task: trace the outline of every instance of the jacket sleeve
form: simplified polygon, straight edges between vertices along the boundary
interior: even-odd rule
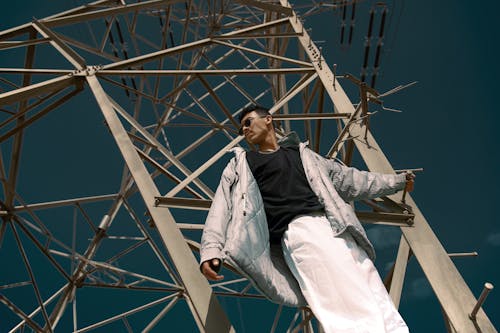
[[[329,177],[332,181],[335,188],[341,197],[346,201],[370,199],[393,194],[405,187],[406,182],[406,178],[405,174],[384,174],[372,172],[362,171],[352,167],[346,167],[333,160],[327,160]]]
[[[232,199],[231,192],[236,180],[235,163],[235,158],[232,158],[222,173],[221,179],[210,208],[205,224],[201,240],[200,257],[200,264],[208,260],[215,258],[222,258],[222,250],[225,244],[227,227],[231,219],[232,207]]]

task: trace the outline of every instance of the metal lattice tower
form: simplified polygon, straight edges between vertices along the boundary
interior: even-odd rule
[[[0,301],[19,324],[6,328],[13,332],[69,330],[80,332],[96,330],[152,330],[177,319],[185,321],[186,331],[233,332],[231,308],[246,300],[263,299],[247,280],[227,265],[224,282],[210,285],[199,272],[197,257],[204,219],[230,148],[245,144],[237,133],[239,125],[236,116],[249,103],[269,105],[280,126],[280,135],[294,129],[310,142],[311,148],[329,157],[338,157],[350,165],[356,150],[370,171],[389,173],[395,172],[370,132],[368,103],[380,103],[383,95],[349,74],[341,77],[359,91],[352,103],[295,11],[287,1],[226,0],[200,1],[153,0],[140,2],[101,0],[11,29],[0,32],[0,52],[13,55],[17,62],[0,69],[0,174],[2,181],[0,248],[3,275],[0,281]],[[468,318],[477,301],[410,196],[402,205],[400,195],[364,202],[356,212],[363,221],[401,229],[401,240],[392,272],[386,281],[395,304],[399,305],[408,258],[415,256],[441,305],[449,332],[497,332],[481,308],[474,320]],[[287,317],[278,305],[263,330],[318,331],[308,309],[298,309]],[[73,184],[54,185],[48,178],[43,188],[26,180],[24,163],[30,163],[29,153],[42,157],[30,168],[77,180],[87,190],[71,191]],[[65,122],[65,134],[82,135],[80,143],[58,142],[51,153],[50,133],[63,130],[53,125],[57,119]],[[70,156],[78,156],[83,146],[89,174],[71,174]],[[296,9],[310,16],[325,9],[314,2]],[[60,187],[69,191],[55,196]],[[345,0],[331,6],[347,5]]]

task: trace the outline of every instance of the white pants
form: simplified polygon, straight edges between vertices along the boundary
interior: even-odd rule
[[[358,247],[356,243],[348,233],[335,237],[328,221],[324,215],[303,216],[295,218],[289,225],[282,239],[282,244],[285,260],[299,284],[303,294],[314,314],[321,324],[326,333],[399,333],[408,332],[408,328],[398,312],[389,296],[373,263],[367,256],[364,250]]]

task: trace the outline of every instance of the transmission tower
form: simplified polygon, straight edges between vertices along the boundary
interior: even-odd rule
[[[351,5],[346,1],[308,4],[295,8],[287,1],[225,0],[153,0],[147,1],[101,0],[0,32],[0,52],[13,61],[0,70],[0,174],[2,181],[0,244],[2,271],[0,290],[1,314],[13,325],[1,328],[13,332],[93,331],[97,330],[148,331],[182,323],[185,332],[234,332],[238,319],[233,309],[248,301],[271,306],[233,266],[224,267],[225,281],[210,285],[198,270],[198,250],[203,223],[222,169],[229,158],[228,150],[239,145],[249,149],[238,132],[237,114],[250,103],[270,105],[282,136],[293,129],[310,142],[310,148],[351,165],[355,151],[371,171],[387,173],[395,172],[371,133],[369,104],[382,103],[383,95],[352,75],[337,76],[301,20],[330,8]],[[357,215],[365,222],[402,230],[393,270],[386,281],[395,304],[399,305],[408,259],[414,255],[439,300],[448,332],[497,332],[464,281],[410,195],[397,194],[357,205]],[[272,304],[274,312],[262,320],[263,330],[305,332],[321,331],[308,308],[291,310]],[[358,93],[350,100],[340,84],[353,85]],[[88,171],[74,173],[73,157]]]

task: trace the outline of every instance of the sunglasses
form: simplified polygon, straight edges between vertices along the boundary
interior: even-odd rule
[[[258,118],[264,118],[268,116],[266,115],[262,116],[256,117],[250,117],[246,119],[245,120],[242,124],[238,131],[239,135],[243,135],[243,129],[244,127],[248,127],[250,126],[253,119]]]

